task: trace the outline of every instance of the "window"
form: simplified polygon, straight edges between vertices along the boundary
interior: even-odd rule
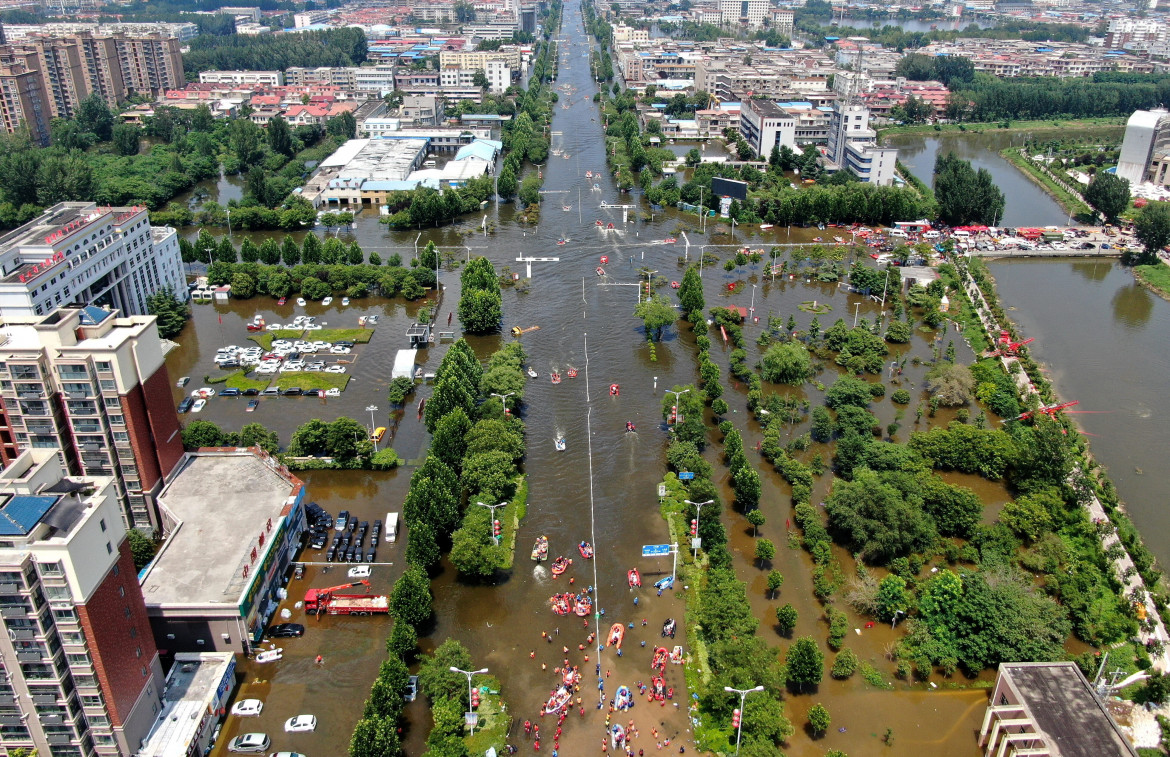
[[[124,425],[125,423],[124,418],[121,414],[117,415],[112,414],[108,416],[110,423],[113,424]]]
[[[112,364],[107,361],[97,361],[96,366],[98,371],[108,372],[112,371]]]
[[[123,615],[127,618],[131,617],[131,610],[129,606],[128,605],[124,607]]]
[[[59,576],[63,574],[62,565],[60,562],[40,562],[39,564],[41,576]]]
[[[89,655],[82,653],[80,654],[67,654],[66,657],[70,666],[87,666],[90,664]]]
[[[107,380],[103,379],[99,381],[102,391],[117,391],[116,382],[112,380]]]
[[[56,622],[76,622],[77,618],[75,610],[71,608],[59,608],[52,611],[52,614]]]
[[[106,522],[105,522],[104,518],[99,520],[99,523],[101,531],[104,532],[107,530]]]
[[[113,551],[112,546],[110,542],[107,542],[106,545],[107,553],[112,555]]]

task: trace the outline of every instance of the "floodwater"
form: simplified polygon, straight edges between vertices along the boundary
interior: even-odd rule
[[[1162,503],[1169,483],[1163,452],[1170,441],[1170,432],[1165,421],[1165,399],[1170,389],[1170,358],[1164,348],[1164,337],[1170,327],[1170,304],[1135,282],[1131,273],[1115,259],[1080,260],[997,260],[989,263],[1005,308],[1026,336],[1037,339],[1029,347],[1034,358],[1045,367],[1063,401],[1079,401],[1073,417],[1085,432],[1096,459],[1106,466],[1146,544],[1163,566],[1170,565],[1170,545],[1162,536],[1170,525],[1170,517]]]
[[[618,193],[609,179],[584,179],[585,170],[605,171],[603,140],[584,57],[588,50],[577,2],[565,8],[563,59],[573,63],[556,84],[574,87],[569,110],[555,108],[552,129],[563,131],[566,158],[551,157],[544,169],[544,215],[536,229],[511,223],[511,205],[486,211],[499,230],[488,237],[475,232],[481,217],[440,229],[392,234],[370,217],[359,217],[353,235],[367,250],[404,255],[430,240],[458,256],[487,255],[495,265],[524,273],[520,256],[559,258],[534,262],[530,294],[504,289],[504,333],[468,340],[482,358],[509,340],[508,328],[540,326],[521,338],[538,376],[526,389],[528,514],[519,531],[515,568],[496,584],[462,582],[447,563],[433,580],[436,620],[424,648],[455,636],[469,647],[474,665],[497,675],[516,722],[534,718],[555,683],[553,671],[566,656],[585,673],[581,706],[565,724],[560,753],[580,756],[598,749],[605,725],[597,704],[596,657],[585,635],[619,621],[628,626],[622,658],[607,648],[600,657],[605,694],[649,678],[651,652],[665,618],[679,620],[677,644],[688,650],[680,591],[657,596],[650,583],[671,571],[670,557],[642,559],[640,547],[668,540],[655,495],[668,439],[660,410],[664,389],[696,381],[694,337],[685,329],[670,328],[652,359],[639,323],[632,315],[643,265],[668,280],[682,278],[681,259],[705,244],[726,259],[735,241],[713,218],[704,235],[696,218],[668,210],[649,222],[622,222],[622,210],[598,204],[640,204],[636,196]],[[313,417],[351,416],[367,424],[374,404],[374,420],[391,428],[393,447],[415,463],[429,442],[414,405],[431,391],[426,385],[387,423],[386,384],[395,351],[407,346],[404,331],[421,304],[356,299],[349,307],[284,306],[261,298],[197,307],[168,362],[172,376],[193,376],[189,391],[199,386],[217,346],[245,342],[245,325],[257,311],[271,321],[287,322],[294,312],[315,315],[330,326],[356,327],[358,315],[375,312],[382,316],[370,344],[355,350],[351,384],[338,399],[264,398],[257,413],[243,413],[246,399],[214,398],[200,416],[232,428],[256,420],[278,431],[284,444],[295,427]],[[894,681],[885,647],[901,633],[853,616],[847,645],[882,671],[894,690],[872,690],[857,676],[841,683],[827,678],[818,690],[784,699],[797,732],[783,750],[794,757],[818,757],[831,747],[852,753],[976,755],[975,737],[987,695],[964,678],[936,679],[940,689]],[[220,744],[242,730],[266,730],[274,749],[340,755],[349,738],[381,659],[389,624],[383,617],[311,621],[305,638],[284,641],[285,660],[267,667],[247,664],[242,693],[267,697],[269,708],[258,721],[227,720]],[[724,510],[739,575],[746,580],[762,638],[783,650],[791,642],[774,632],[775,607],[791,601],[801,613],[796,635],[810,634],[824,644],[828,629],[812,593],[808,555],[787,547],[784,522],[791,516],[788,486],[757,456],[763,478],[765,522],[759,533],[779,545],[775,565],[787,578],[777,598],[767,597],[763,571],[751,563],[755,544],[743,516]],[[708,305],[754,305],[762,325],[746,327],[751,364],[762,354],[754,342],[768,315],[795,315],[802,329],[813,319],[797,307],[810,299],[833,307],[819,318],[825,329],[838,318],[875,319],[881,306],[832,285],[768,279],[761,263],[729,272],[712,265],[703,271]],[[304,474],[310,497],[335,513],[342,508],[370,521],[400,508],[413,466],[387,473],[318,471]],[[634,748],[655,749],[652,727],[692,751],[686,714],[689,698],[681,666],[671,666],[666,677],[676,697],[661,708],[640,700],[630,714],[642,733]],[[548,610],[547,597],[566,588],[570,577],[576,590],[596,586],[595,608],[606,612],[599,620],[555,616]],[[717,342],[711,353],[723,368],[732,418],[751,450],[762,433],[747,414],[745,389],[726,375],[728,347]],[[291,621],[305,619],[294,603],[307,588],[346,583],[342,566],[316,566],[289,587]],[[527,558],[535,537],[550,538],[551,553],[575,557],[567,576],[554,580]],[[381,545],[372,590],[388,591],[402,568],[405,535],[394,545]],[[422,755],[429,716],[422,700],[408,707],[407,753]],[[815,741],[803,731],[807,709],[821,701],[834,719],[829,734]],[[908,365],[903,381],[916,395],[902,420],[902,439],[914,428],[913,407],[921,399],[922,367]],[[283,734],[282,720],[302,711],[319,716],[318,732],[309,736]],[[458,269],[446,269],[439,276],[444,289],[438,324],[458,303]],[[755,231],[751,245],[808,239],[816,229]],[[925,359],[930,353],[929,336],[920,332],[905,350]],[[440,343],[418,357],[433,372],[447,347]],[[884,426],[898,412],[887,396],[873,406]],[[552,386],[549,372],[577,367],[580,376]],[[595,544],[597,558],[583,561],[575,548],[582,539]],[[625,572],[637,566],[643,574],[644,588],[631,590]],[[1003,492],[977,481],[988,501],[1003,501]],[[550,751],[553,725],[546,717],[544,751]],[[854,575],[850,556],[840,553],[843,573]],[[553,439],[564,433],[568,450],[555,452]],[[888,727],[894,732],[892,749],[879,741]],[[815,405],[822,394],[810,385],[806,395]],[[831,365],[819,379],[830,385],[835,373]],[[709,456],[724,476],[716,445]],[[596,226],[595,220],[615,223],[612,232]],[[522,743],[523,731],[516,725],[510,738]],[[636,424],[637,433],[624,433],[627,420]],[[680,236],[673,246],[660,243],[667,236]],[[972,357],[957,338],[961,357]],[[815,496],[825,495],[826,475]],[[727,284],[745,284],[733,295]]]
[[[905,19],[893,17],[880,19],[854,18],[846,16],[837,21],[840,26],[862,29],[873,27],[880,28],[887,25],[897,27],[907,32],[953,31],[967,28],[972,25],[983,28],[987,28],[995,25],[994,21],[970,17],[966,18],[949,18],[931,20]]]

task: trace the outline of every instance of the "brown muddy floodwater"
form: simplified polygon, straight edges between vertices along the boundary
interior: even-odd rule
[[[725,257],[748,230],[740,227],[734,240],[714,219],[703,234],[694,215],[656,213],[653,223],[622,223],[621,212],[597,204],[636,202],[604,180],[595,192],[583,171],[604,169],[604,144],[583,56],[587,49],[577,2],[566,6],[562,55],[574,64],[557,83],[574,85],[569,110],[555,108],[553,129],[561,131],[568,159],[552,157],[544,170],[545,215],[536,229],[511,223],[511,206],[486,211],[499,228],[492,236],[477,234],[478,216],[456,226],[411,233],[391,233],[366,214],[351,233],[368,251],[409,256],[430,239],[462,257],[485,254],[498,267],[521,271],[517,256],[559,257],[559,262],[535,263],[530,294],[504,289],[504,328],[541,326],[522,340],[539,376],[526,390],[528,515],[519,532],[515,568],[496,585],[463,583],[446,563],[433,581],[436,621],[424,648],[455,636],[469,647],[475,667],[486,667],[502,681],[504,696],[518,723],[534,718],[555,683],[552,671],[566,656],[583,671],[582,707],[565,723],[561,755],[598,754],[605,726],[597,705],[596,657],[579,618],[556,617],[546,601],[572,578],[576,589],[594,586],[602,633],[614,622],[629,624],[622,658],[605,649],[600,660],[606,693],[650,678],[650,658],[665,618],[679,620],[677,643],[687,649],[681,585],[657,597],[651,582],[671,571],[670,558],[642,559],[641,546],[666,542],[667,529],[658,512],[656,486],[666,472],[662,456],[669,439],[659,413],[664,389],[697,381],[693,336],[672,327],[651,360],[639,322],[632,315],[641,265],[669,280],[682,279],[685,244],[665,245],[659,241],[686,229],[692,257],[704,243]],[[199,306],[168,360],[171,375],[193,377],[188,392],[217,371],[211,360],[218,346],[246,343],[245,325],[257,313],[279,323],[306,312],[333,327],[356,327],[359,314],[380,314],[371,343],[355,350],[350,383],[339,399],[265,398],[256,413],[244,413],[247,400],[215,397],[198,417],[235,429],[254,420],[276,430],[286,445],[294,428],[309,419],[350,416],[368,425],[372,403],[377,425],[390,425],[393,446],[409,464],[391,473],[321,471],[304,473],[310,497],[335,514],[343,508],[368,521],[401,509],[413,466],[430,443],[413,405],[432,390],[422,385],[406,411],[389,418],[385,392],[395,351],[407,346],[404,331],[422,303],[361,299],[348,306],[277,307],[270,298]],[[871,689],[856,675],[843,683],[827,678],[817,691],[784,698],[797,731],[783,751],[795,757],[820,757],[828,748],[863,753],[972,755],[986,695],[960,676],[931,688],[894,681],[885,649],[901,632],[851,616],[855,629],[846,644],[885,674],[892,690]],[[282,641],[286,657],[274,666],[245,665],[240,696],[261,696],[268,705],[258,722],[228,718],[217,749],[242,728],[269,732],[273,750],[294,750],[315,756],[343,754],[382,657],[390,623],[384,618],[327,618],[309,623],[305,638]],[[762,504],[767,521],[759,533],[779,545],[775,565],[787,578],[775,600],[764,590],[764,572],[752,564],[753,539],[743,516],[725,510],[737,571],[749,584],[750,600],[767,643],[786,649],[790,641],[774,632],[774,608],[791,601],[801,613],[796,635],[828,636],[822,608],[812,595],[809,556],[786,546],[785,522],[791,515],[788,486],[758,458],[765,486]],[[795,316],[802,329],[812,320],[797,305],[815,299],[833,308],[819,319],[826,328],[838,318],[876,318],[881,305],[833,285],[767,279],[762,263],[728,272],[715,265],[703,270],[708,305],[749,306],[753,291],[760,324],[746,327],[750,364],[763,353],[754,343],[769,314]],[[676,697],[663,708],[640,699],[630,715],[642,733],[634,747],[656,752],[652,727],[691,750],[683,667],[671,665],[666,678]],[[728,348],[717,342],[711,353],[724,370],[732,418],[752,450],[763,432],[746,412],[745,388],[726,377]],[[307,587],[346,583],[344,567],[313,566],[288,588],[290,620],[302,623],[305,614],[295,606]],[[570,573],[557,581],[527,558],[533,539],[543,534],[550,538],[551,553],[575,557]],[[395,545],[380,546],[372,581],[374,591],[387,591],[403,568],[404,534]],[[408,707],[407,753],[422,755],[429,716],[422,700]],[[802,730],[808,707],[823,702],[834,717],[831,733],[815,741]],[[913,411],[921,397],[924,367],[908,365],[902,380],[915,396],[901,420],[903,437],[914,429]],[[810,240],[817,229],[752,231],[751,246]],[[441,324],[458,302],[458,268],[442,270]],[[316,734],[283,734],[282,720],[304,711],[318,715]],[[483,359],[511,337],[498,335],[468,339]],[[930,336],[920,332],[902,351],[928,359]],[[1007,494],[981,481],[964,481],[992,502],[1003,502]],[[432,372],[447,348],[441,344],[419,354],[419,362]],[[897,409],[886,396],[873,405],[884,426],[894,419]],[[581,374],[554,387],[547,375],[573,365]],[[574,546],[583,539],[595,543],[596,559],[583,561]],[[627,585],[626,570],[639,567],[645,586],[635,591]],[[888,727],[894,729],[895,745],[887,749],[879,740]],[[594,273],[602,255],[610,256],[604,281]],[[816,405],[823,393],[806,385],[805,396]],[[556,452],[552,440],[564,433],[568,450]],[[830,385],[836,373],[832,366],[818,379]],[[708,455],[725,476],[716,446]],[[852,575],[851,557],[841,554],[842,569]],[[596,219],[616,224],[609,233],[595,226]],[[961,360],[973,357],[957,337]],[[542,751],[551,751],[550,721]],[[524,732],[516,725],[511,739],[521,743]],[[733,282],[745,282],[736,295],[727,292]],[[636,423],[637,433],[624,433],[627,420]],[[609,395],[610,383],[620,384],[620,396]],[[824,498],[827,475],[815,496]]]

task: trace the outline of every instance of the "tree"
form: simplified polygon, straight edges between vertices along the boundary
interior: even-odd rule
[[[1138,214],[1134,222],[1136,238],[1142,243],[1144,249],[1143,262],[1149,264],[1157,263],[1157,253],[1170,242],[1170,203],[1160,202],[1149,202]]]
[[[301,249],[291,235],[286,235],[281,245],[281,260],[285,266],[291,267],[297,265],[301,260]]]
[[[1025,495],[1006,503],[1000,513],[1000,520],[1018,536],[1027,542],[1034,542],[1051,529],[1052,525],[1052,520],[1048,510],[1044,505],[1041,496]]]
[[[402,620],[395,620],[389,637],[386,643],[386,647],[388,654],[401,658],[404,662],[409,663],[414,657],[417,651],[417,633],[412,625]]]
[[[1152,671],[1147,679],[1134,695],[1134,701],[1140,704],[1147,704],[1162,705],[1170,696],[1170,675],[1162,674]]]
[[[79,103],[76,119],[78,125],[82,131],[93,133],[99,141],[106,142],[111,140],[114,124],[114,117],[107,102],[95,91]]]
[[[828,710],[821,704],[817,703],[808,711],[808,726],[815,736],[820,736],[829,728],[831,721]]]
[[[781,634],[785,635],[790,634],[795,627],[798,619],[798,612],[790,603],[776,609],[777,624]]]
[[[390,614],[396,621],[405,621],[416,628],[430,619],[432,614],[432,600],[428,578],[421,568],[413,567],[408,568],[395,583],[389,599]]]
[[[150,563],[157,551],[157,544],[136,528],[127,530],[127,536],[136,570],[140,571]]]
[[[699,165],[702,161],[702,156],[700,152],[697,148],[692,148],[687,153],[685,157],[685,162],[688,167],[694,167]]]
[[[452,536],[451,561],[461,575],[477,578],[490,578],[501,564],[502,556],[492,537],[492,527],[489,510],[473,506],[469,510],[463,526],[455,531]]]
[[[137,126],[130,124],[119,124],[113,127],[112,136],[112,141],[118,153],[124,156],[134,156],[138,154],[139,150],[139,142],[141,134],[141,129]]]
[[[675,322],[677,318],[677,313],[667,299],[659,295],[654,294],[638,303],[634,310],[634,315],[642,319],[647,338],[651,338],[657,341],[661,340],[663,330]]]
[[[977,172],[969,162],[949,153],[937,156],[934,171],[934,188],[938,207],[939,219],[945,223],[954,226],[975,223],[995,226],[1002,217],[1005,201],[1002,191],[995,185],[989,172],[981,167]]]
[[[250,275],[242,271],[233,274],[231,281],[231,293],[234,297],[242,299],[248,299],[252,297],[256,294],[256,283],[254,278]]]
[[[770,595],[769,599],[774,599],[776,591],[779,591],[783,584],[784,580],[783,574],[779,571],[774,569],[769,572],[767,579],[767,585]]]
[[[294,153],[293,139],[288,123],[279,114],[268,121],[266,128],[269,147],[273,152],[290,158]]]
[[[429,572],[439,563],[442,557],[442,551],[434,528],[429,522],[416,520],[410,524],[406,552],[406,556],[408,563]]]
[[[856,654],[852,650],[845,648],[838,653],[835,658],[831,670],[832,677],[839,679],[844,679],[850,677],[856,670],[859,664],[859,660]]]
[[[192,421],[185,426],[181,432],[184,449],[193,450],[205,447],[214,447],[223,446],[225,439],[225,435],[215,423],[208,421]]]
[[[472,426],[471,421],[462,407],[456,407],[440,419],[433,434],[430,452],[455,471],[459,470],[467,448],[466,437]]]
[[[274,454],[279,451],[280,443],[277,433],[268,429],[260,423],[249,423],[244,425],[239,433],[238,447],[258,447],[269,453]]]
[[[497,178],[496,185],[496,190],[500,199],[506,202],[515,197],[518,187],[515,172],[509,164],[505,163],[504,167],[501,171]]]
[[[811,359],[807,349],[801,342],[793,341],[774,344],[764,353],[761,365],[761,374],[764,380],[774,383],[800,385],[812,375]]]
[[[862,467],[853,471],[853,481],[837,480],[825,504],[830,528],[840,535],[850,547],[868,561],[884,564],[896,557],[924,551],[932,544],[937,536],[934,523],[922,510],[911,492],[909,497],[897,486],[903,482],[896,472],[878,473]]]
[[[441,699],[450,699],[461,702],[467,691],[466,678],[463,674],[452,672],[451,667],[467,670],[473,670],[472,659],[470,653],[463,644],[454,639],[448,638],[425,659],[419,669],[420,688],[425,696],[433,703]]]
[[[678,292],[679,301],[683,312],[688,318],[694,319],[696,313],[700,319],[705,309],[705,301],[702,288],[702,280],[696,267],[691,265],[684,274]]]
[[[873,397],[869,383],[851,376],[842,375],[836,380],[826,393],[825,403],[828,407],[839,410],[848,406],[867,408]]]
[[[247,118],[237,118],[232,121],[229,134],[229,146],[235,156],[242,166],[249,167],[259,161],[263,155],[261,147],[260,127]]]
[[[834,431],[834,424],[830,413],[822,406],[818,406],[813,409],[811,415],[811,425],[810,434],[813,440],[822,443],[830,441]]]
[[[749,465],[744,465],[732,475],[732,485],[735,491],[735,499],[736,505],[742,512],[747,512],[757,508],[762,491],[760,477],[757,471]]]
[[[898,613],[905,614],[911,606],[911,596],[907,588],[905,580],[898,575],[886,575],[879,584],[876,599],[877,617],[884,622],[892,622]]]
[[[765,524],[765,517],[761,510],[757,508],[746,513],[746,519],[753,527],[753,536],[758,536],[758,528]]]
[[[80,151],[74,151],[64,154],[56,154],[51,152],[40,160],[37,171],[37,203],[47,206],[63,201],[78,201],[87,199],[92,195],[94,179],[92,167]]]
[[[1083,198],[1094,210],[1102,215],[1107,223],[1116,223],[1118,216],[1128,208],[1130,200],[1130,185],[1128,180],[1115,174],[1104,171],[1098,171],[1083,193]]]
[[[816,642],[809,636],[799,638],[790,646],[785,659],[788,683],[796,685],[799,691],[803,691],[806,686],[819,684],[822,679],[824,670],[824,656]]]
[[[148,313],[157,317],[157,323],[159,334],[162,338],[169,339],[180,333],[190,316],[190,309],[187,304],[179,301],[169,289],[161,289],[147,298],[147,307]]]
[[[326,124],[326,132],[333,136],[341,137],[345,139],[352,139],[356,136],[357,124],[354,116],[350,111],[346,111],[328,120]]]
[[[470,333],[486,333],[498,330],[502,321],[502,301],[498,277],[492,264],[486,257],[478,257],[466,265],[461,275],[462,293],[458,308],[459,317],[464,329]]]
[[[397,719],[385,717],[361,718],[354,727],[349,747],[349,757],[398,757],[401,753],[401,745],[397,731]]]
[[[960,406],[966,404],[971,398],[975,385],[975,381],[969,368],[965,365],[940,361],[927,374],[927,387],[943,406]]]
[[[756,561],[761,565],[773,559],[776,551],[774,543],[767,539],[758,539],[756,543],[755,556]]]

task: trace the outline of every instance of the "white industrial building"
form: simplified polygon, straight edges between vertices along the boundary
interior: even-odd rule
[[[169,227],[150,227],[147,207],[100,207],[91,202],[62,202],[48,209],[38,218],[0,237],[0,316],[44,315],[65,304],[108,306],[128,315],[147,315],[146,298],[159,291],[170,291],[182,302],[188,298],[176,231]]]
[[[1170,179],[1167,175],[1170,169],[1170,111],[1161,109],[1147,111],[1141,110],[1134,112],[1128,120],[1115,174],[1128,180],[1133,187],[1147,181],[1164,186]]]
[[[849,170],[865,182],[881,185],[890,185],[895,181],[897,152],[896,148],[879,148],[876,143],[876,132],[868,126],[869,112],[866,106],[858,104],[846,104],[839,101],[834,104],[829,124],[827,148],[825,155],[827,168],[831,170]]]

